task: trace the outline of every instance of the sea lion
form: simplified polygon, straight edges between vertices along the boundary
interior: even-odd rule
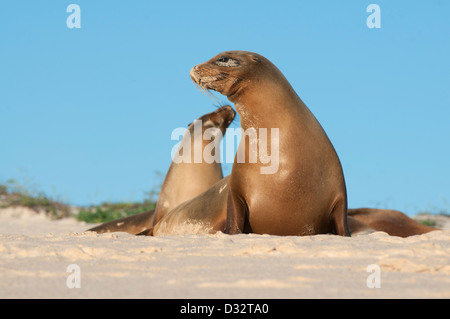
[[[347,223],[347,192],[342,167],[335,150],[325,132],[315,117],[302,101],[277,67],[264,57],[255,53],[244,51],[228,51],[219,54],[208,61],[193,67],[190,72],[191,79],[204,89],[217,91],[235,103],[235,107],[241,118],[242,130],[253,129],[259,142],[262,137],[259,129],[279,128],[279,139],[267,141],[267,149],[278,149],[279,155],[278,170],[272,174],[261,174],[264,160],[259,157],[256,163],[240,162],[235,158],[230,178],[227,205],[227,225],[225,230],[227,234],[248,233],[283,235],[308,235],[330,233],[346,236],[350,236]],[[242,138],[238,149],[245,149],[245,160],[254,155],[245,146],[245,138]]]
[[[209,113],[199,118],[202,124],[202,130],[195,130],[195,121],[189,125],[178,150],[178,155],[182,147],[184,153],[186,150],[186,146],[189,142],[191,153],[187,161],[176,163],[172,162],[164,181],[156,205],[154,223],[155,224],[168,212],[183,202],[200,194],[209,188],[223,178],[221,163],[216,161],[209,163],[203,159],[204,149],[211,144],[211,140],[203,138],[206,132],[213,128],[217,128],[220,130],[214,130],[212,138],[217,146],[214,151],[220,152],[218,145],[225,134],[226,130],[234,119],[236,113],[231,106],[227,105],[221,107],[214,112]],[[198,144],[196,141],[202,141]],[[187,155],[183,153],[183,156]]]
[[[183,202],[200,194],[209,188],[223,178],[221,163],[216,161],[209,163],[203,160],[203,153],[206,147],[210,147],[215,151],[219,151],[218,145],[223,137],[227,128],[233,120],[235,116],[235,112],[231,106],[226,105],[219,108],[215,111],[204,115],[197,120],[201,122],[201,130],[198,129],[199,125],[195,121],[188,125],[182,140],[179,144],[176,155],[191,150],[190,154],[181,162],[172,161],[172,162],[164,181],[158,199],[155,210],[108,222],[92,228],[87,231],[94,231],[98,233],[113,232],[127,232],[133,234],[137,234],[147,229],[151,228],[168,212]],[[207,131],[211,140],[202,138]],[[212,139],[217,146],[215,149],[211,147]],[[201,156],[200,159],[195,157],[196,152],[200,152]],[[198,144],[196,141],[202,141]],[[217,130],[209,130],[215,128]]]
[[[363,208],[356,209],[348,209],[348,217],[354,219],[372,229],[376,231],[382,231],[387,233],[392,236],[405,237],[422,234],[437,230],[437,228],[432,227],[421,224],[400,211],[383,209]],[[349,220],[350,230],[352,234],[360,231],[355,222],[352,227]]]

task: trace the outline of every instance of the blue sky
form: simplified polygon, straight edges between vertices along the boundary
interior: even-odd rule
[[[188,78],[190,68],[225,50],[247,50],[262,54],[278,66],[325,129],[341,160],[346,178],[350,207],[376,207],[398,209],[411,215],[423,210],[450,210],[450,38],[450,1],[232,1],[31,1],[2,1],[0,18],[0,183],[13,178],[72,204],[87,205],[106,201],[141,200],[157,182],[156,170],[166,174],[171,161],[170,152],[176,142],[170,139],[171,131],[214,109],[214,101],[201,93]],[[73,2],[81,7],[81,29],[68,29],[66,7]],[[373,2],[381,7],[381,29],[368,29],[366,7]],[[229,174],[232,165],[224,164],[224,173]],[[217,95],[220,101],[227,102],[225,97]]]

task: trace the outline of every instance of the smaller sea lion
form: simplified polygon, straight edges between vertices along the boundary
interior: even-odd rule
[[[150,211],[105,223],[87,230],[99,233],[112,232],[127,232],[131,234],[138,234],[147,229],[151,229],[154,225],[170,211],[185,201],[198,195],[208,189],[218,181],[223,180],[223,175],[220,161],[209,163],[203,160],[202,155],[199,162],[195,155],[196,151],[203,155],[203,151],[211,144],[212,140],[218,145],[235,116],[235,112],[229,105],[225,105],[210,113],[204,115],[198,119],[201,123],[201,130],[196,130],[196,126],[195,121],[188,125],[188,127],[178,148],[179,153],[191,149],[190,159],[180,162],[172,162],[164,181],[159,195],[155,210]],[[211,140],[202,138],[207,131],[209,132]],[[219,146],[213,150],[219,152]],[[208,130],[216,127],[218,130]],[[201,140],[201,143],[195,142]]]

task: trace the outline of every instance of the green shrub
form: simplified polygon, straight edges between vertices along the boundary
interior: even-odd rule
[[[428,220],[428,219],[426,220],[420,220],[419,222],[424,225],[427,226],[431,227],[435,227],[437,226],[437,222],[433,220]]]
[[[36,186],[26,183],[27,186],[13,179],[11,179],[0,185],[0,195],[5,195],[1,197],[3,207],[14,206],[21,206],[28,207],[36,211],[43,210],[52,218],[57,219],[67,217],[73,213],[71,207],[58,201],[53,200],[42,192],[38,192]],[[90,223],[102,223],[148,211],[154,209],[156,205],[156,201],[161,187],[163,176],[160,172],[156,172],[158,183],[147,193],[147,197],[142,202],[136,203],[123,202],[117,203],[106,203],[81,209],[76,216],[76,219]]]
[[[102,223],[111,221],[117,219],[126,217],[145,212],[151,210],[155,208],[155,202],[145,202],[143,203],[106,203],[99,206],[94,206],[80,210],[80,211],[77,215],[77,219],[89,223]]]

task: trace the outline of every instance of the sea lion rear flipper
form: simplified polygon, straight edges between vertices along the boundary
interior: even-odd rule
[[[367,234],[375,232],[375,230],[370,227],[366,224],[353,217],[349,215],[347,217],[348,219],[348,223],[349,229],[351,236],[358,235]]]
[[[89,229],[86,231],[92,231],[100,234],[114,232],[126,232],[134,235],[141,231],[141,229],[146,229],[153,225],[153,220],[155,211],[153,208],[152,210],[122,218],[116,219],[99,225]]]

